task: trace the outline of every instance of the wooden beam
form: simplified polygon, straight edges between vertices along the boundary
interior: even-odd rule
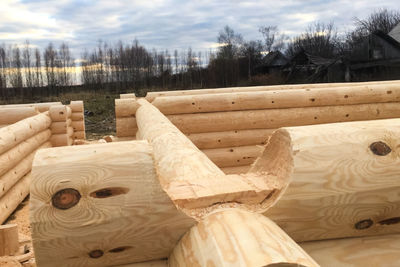
[[[136,120],[134,117],[119,117],[121,118],[116,118],[116,132],[118,137],[122,137],[135,136],[137,131],[137,127]]]
[[[75,113],[79,113],[83,114],[84,110],[84,105],[83,101],[71,101],[69,106],[72,112]]]
[[[400,223],[396,223],[400,213],[400,197],[399,193],[400,185],[400,119],[392,119],[364,122],[351,122],[279,129],[276,133],[283,131],[288,133],[293,144],[294,158],[294,170],[291,184],[277,204],[264,214],[274,221],[297,242],[315,240],[396,233],[400,233]]]
[[[5,225],[0,225],[0,257],[3,256],[11,256],[17,253],[19,249],[18,229],[17,224],[7,224]]]
[[[62,103],[60,102],[47,102],[43,103],[39,103],[21,104],[1,105],[0,104],[0,109],[6,108],[10,108],[29,107],[34,107],[38,109],[40,113],[41,112],[44,112],[49,110],[50,106],[55,105],[62,105]]]
[[[212,266],[276,266],[319,266],[316,262],[274,223],[270,220],[262,215],[236,209],[229,209],[224,211],[216,212],[208,216],[197,225],[192,228],[180,241],[174,249],[169,258],[169,267]]]
[[[115,114],[117,118],[124,117],[134,117],[137,109],[139,106],[135,98],[127,98],[125,99],[115,99]]]
[[[220,168],[228,167],[243,166],[247,166],[252,164],[257,158],[261,156],[265,146],[256,146],[245,146],[225,148],[205,149],[201,151],[216,165]]]
[[[400,103],[381,103],[379,104],[362,104],[356,105],[334,106],[299,108],[256,110],[220,112],[176,115],[167,115],[169,120],[184,133],[199,133],[238,130],[278,128],[283,127],[320,124],[337,122],[369,120],[392,118],[400,117]]]
[[[243,166],[229,167],[221,168],[222,171],[226,174],[243,174],[247,173],[250,169],[251,166],[249,165],[245,166]]]
[[[0,125],[7,125],[15,123],[19,121],[36,115],[40,113],[39,112],[37,108],[33,107],[16,107],[12,108],[6,108],[0,109]]]
[[[55,106],[51,106],[49,110],[49,113],[51,118],[53,122],[60,122],[60,121],[64,122],[68,120],[71,116],[72,113],[71,108],[65,105],[59,105]]]

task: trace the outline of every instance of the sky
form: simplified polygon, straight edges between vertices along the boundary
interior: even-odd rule
[[[390,10],[400,10],[398,0],[381,0],[377,1],[363,0],[263,0],[249,0],[245,1],[227,0],[200,0],[194,1],[174,0],[66,0],[0,0],[0,43],[11,44],[22,44],[28,39],[32,45],[42,48],[51,41],[57,46],[63,41],[68,43],[75,57],[79,57],[85,48],[90,49],[96,46],[99,40],[115,43],[119,40],[130,42],[137,38],[141,44],[150,49],[162,50],[167,49],[171,52],[176,49],[181,50],[191,48],[195,51],[204,51],[217,47],[217,33],[227,24],[247,40],[254,40],[263,38],[258,30],[259,26],[266,25],[277,25],[280,31],[292,37],[299,34],[306,29],[309,24],[317,20],[326,23],[334,21],[339,33],[351,30],[355,17],[364,18],[373,11],[382,8],[386,8]]]

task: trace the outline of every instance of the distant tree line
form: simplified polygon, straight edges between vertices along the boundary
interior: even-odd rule
[[[99,41],[97,47],[82,52],[80,63],[76,64],[68,44],[64,42],[57,47],[50,43],[42,50],[33,46],[27,41],[22,45],[0,45],[0,96],[5,99],[14,97],[31,98],[37,94],[46,95],[57,95],[79,85],[79,90],[107,91],[117,93],[133,90],[140,92],[142,88],[147,90],[180,89],[250,85],[260,83],[257,68],[262,62],[265,55],[278,50],[290,59],[300,51],[304,51],[310,54],[327,58],[336,57],[346,57],[349,51],[356,48],[366,35],[378,31],[387,33],[400,22],[400,12],[383,9],[374,12],[365,19],[354,18],[355,29],[345,35],[339,35],[333,22],[326,24],[316,21],[297,37],[290,38],[279,30],[275,25],[259,26],[260,40],[246,40],[229,26],[225,26],[218,34],[217,39],[219,45],[216,51],[195,52],[190,47],[185,51],[160,51],[147,49],[136,40],[128,44],[121,41],[115,44]],[[263,79],[261,83],[278,83],[282,81]]]

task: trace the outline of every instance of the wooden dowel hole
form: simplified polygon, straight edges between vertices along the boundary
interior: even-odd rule
[[[128,193],[129,189],[128,188],[118,187],[112,187],[110,188],[104,188],[90,193],[90,196],[94,198],[106,198],[115,196]]]

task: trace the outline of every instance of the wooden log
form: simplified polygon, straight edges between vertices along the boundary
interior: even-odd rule
[[[229,209],[224,211],[213,213],[200,222],[187,233],[183,237],[174,249],[169,258],[169,267],[210,266],[309,266],[320,266],[283,231],[273,222],[262,215],[236,209]]]
[[[135,98],[127,98],[125,99],[115,99],[115,114],[117,118],[124,117],[134,117],[137,109],[139,106]]]
[[[76,131],[78,132],[74,132],[73,137],[73,139],[80,139],[85,140],[86,138],[86,136],[85,131]]]
[[[29,193],[31,175],[30,172],[26,175],[15,184],[4,196],[0,198],[0,224],[4,223],[9,216],[17,207],[24,199]]]
[[[220,168],[228,167],[243,166],[247,166],[252,164],[256,159],[256,158],[261,156],[264,148],[263,146],[251,146],[245,146],[225,148],[205,149],[201,151],[216,165]]]
[[[281,129],[275,132],[286,131],[289,135],[293,145],[294,157],[294,170],[291,183],[284,195],[274,207],[267,211],[265,215],[272,219],[297,242],[317,240],[383,234],[400,233],[400,215],[400,177],[400,119],[393,119],[364,122],[352,122],[288,128]]]
[[[222,112],[175,115],[167,115],[168,119],[184,133],[198,133],[238,130],[278,128],[283,127],[308,125],[330,123],[336,122],[355,121],[383,119],[400,117],[400,103],[379,103],[377,104],[368,104],[337,106],[315,107],[301,108],[279,109]]]
[[[283,156],[272,164],[264,164],[258,171],[259,175],[253,173],[249,176],[241,176],[235,175],[227,176],[204,154],[161,113],[144,99],[141,99],[137,102],[141,105],[135,114],[141,137],[149,142],[153,148],[156,167],[161,185],[176,205],[190,216],[197,218],[201,217],[214,210],[227,205],[242,206],[256,210],[266,209],[274,203],[288,183],[291,170],[291,149],[290,144],[286,143],[287,147],[276,150],[275,143],[262,153],[268,154],[273,151]],[[285,143],[286,137],[282,135],[276,140]]]
[[[224,173],[228,175],[229,174],[242,174],[247,173],[250,169],[250,165],[246,166],[227,167],[221,168],[221,169]]]
[[[3,125],[7,124],[7,125],[15,123],[19,121],[36,115],[40,113],[39,112],[36,107],[14,107],[16,108],[12,108],[0,109],[0,124]]]
[[[195,224],[195,220],[187,216],[176,208],[159,184],[153,160],[152,147],[145,141],[132,141],[80,146],[63,147],[41,150],[36,155],[33,166],[33,178],[31,187],[30,206],[32,237],[36,259],[38,266],[103,266],[123,264],[166,258],[184,233]],[[67,197],[67,201],[57,201],[64,196]]]
[[[72,121],[71,125],[74,131],[85,131],[85,124],[83,120],[79,120],[81,121]]]
[[[222,148],[255,145],[265,145],[267,141],[275,129],[255,129],[251,130],[240,130],[220,132],[215,132],[188,134],[187,137],[200,149]]]
[[[363,237],[316,241],[300,243],[300,246],[322,266],[400,266],[400,234],[393,234],[389,235],[386,235],[370,237]]]
[[[16,165],[33,151],[37,149],[38,147],[49,139],[51,135],[51,130],[45,130],[43,131],[24,141],[23,141],[13,148],[4,153],[0,155],[0,177]]]
[[[50,106],[55,105],[62,105],[62,103],[60,102],[46,102],[44,103],[39,103],[21,104],[2,105],[0,105],[0,109],[5,108],[10,108],[29,107],[36,107],[39,111],[40,112],[45,112],[49,110]]]
[[[84,109],[84,105],[83,101],[71,101],[69,106],[72,111],[72,112],[77,113],[82,113],[83,115]]]
[[[135,263],[120,265],[117,266],[120,267],[168,267],[168,261],[166,260],[157,260],[153,261],[148,261],[139,263]]]
[[[342,87],[307,89],[297,89],[273,91],[248,92],[209,94],[181,96],[158,97],[151,103],[155,106],[165,115],[176,114],[185,114],[227,111],[250,110],[286,108],[294,108],[324,106],[347,105],[377,103],[400,102],[400,82],[397,84],[382,84],[363,86]]]
[[[116,118],[116,134],[118,137],[122,137],[135,136],[137,131],[137,127],[136,120],[134,117],[124,117],[120,118]]]
[[[123,99],[127,99],[127,98],[131,99],[132,98],[136,98],[136,95],[133,93],[129,93],[127,94],[120,94],[120,98]]]
[[[71,116],[71,120],[76,121],[84,120],[84,116],[83,112],[72,112]]]
[[[57,122],[66,121],[70,118],[72,113],[70,107],[69,107],[65,105],[59,105],[57,106],[51,106],[49,110],[49,113],[51,118],[53,122]]]
[[[51,136],[50,140],[53,147],[66,146],[71,146],[73,143],[73,138],[67,133],[65,134],[55,134]]]
[[[0,154],[15,146],[24,140],[25,140],[44,130],[48,129],[51,123],[51,120],[47,111],[46,113],[39,114],[33,117],[28,118],[23,120],[16,123],[0,129]]]
[[[19,248],[18,229],[17,224],[8,224],[4,225],[0,225],[0,257],[3,256],[10,256],[15,254],[18,252]]]
[[[395,84],[399,84],[400,81],[396,80],[392,81],[378,81],[370,82],[348,83],[328,83],[306,84],[295,84],[285,85],[263,86],[239,87],[221,88],[207,89],[185,90],[162,91],[156,92],[148,92],[145,98],[147,101],[152,102],[156,97],[165,96],[172,96],[193,95],[210,94],[223,93],[246,92],[259,91],[278,90],[299,89],[322,88],[345,87],[360,85],[367,85],[384,84],[388,85]]]
[[[66,121],[56,122],[52,122],[50,129],[53,134],[62,134],[67,132],[68,127],[70,127],[72,122],[71,118]]]
[[[33,159],[38,149],[48,148],[52,146],[50,142],[44,142],[44,143],[34,150],[28,155],[20,161],[17,163],[18,164],[0,177],[0,198],[4,195],[23,177],[28,173],[31,171]]]

